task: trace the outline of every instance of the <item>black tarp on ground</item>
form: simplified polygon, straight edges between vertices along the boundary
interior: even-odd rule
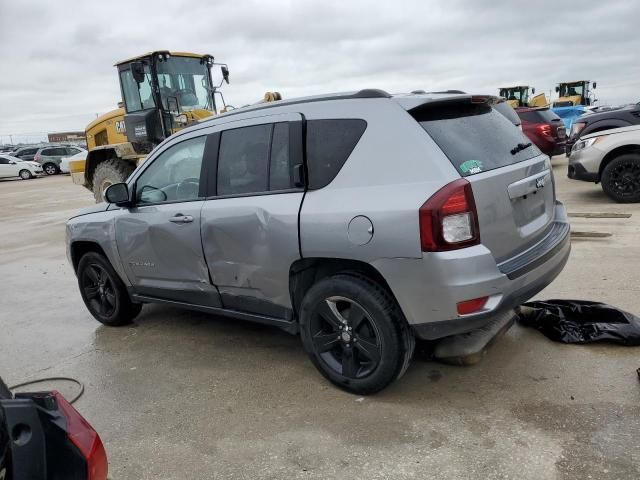
[[[537,329],[552,340],[564,343],[576,343],[580,344],[596,342],[607,342],[630,346],[640,346],[640,318],[632,314],[603,303],[579,300],[552,300],[526,302],[523,307],[528,307],[533,310],[524,309],[518,320],[522,325]]]

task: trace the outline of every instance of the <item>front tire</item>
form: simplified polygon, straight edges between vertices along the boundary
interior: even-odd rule
[[[89,252],[82,256],[79,262],[77,272],[78,283],[83,301],[90,312],[99,322],[109,326],[120,326],[131,322],[139,313],[142,308],[141,304],[132,303],[125,286],[109,262],[103,255],[93,252]]]
[[[33,174],[28,170],[26,169],[20,170],[19,177],[23,180],[27,180],[33,178]]]
[[[640,155],[631,153],[632,154],[624,154],[614,159],[604,168],[601,179],[602,188],[606,195],[618,203],[633,203],[640,202]]]
[[[115,158],[111,158],[97,165],[93,175],[93,190],[95,201],[98,203],[104,201],[104,191],[111,185],[117,183],[125,182],[135,169],[133,165],[127,161]]]
[[[384,288],[366,277],[354,274],[338,274],[319,281],[305,294],[300,311],[300,329],[303,346],[313,363],[323,376],[342,389],[357,394],[370,394],[380,391],[402,375],[408,366],[414,350],[415,340],[396,302]]]
[[[59,173],[59,169],[57,165],[54,163],[47,163],[43,165],[43,169],[46,174],[49,175],[54,175],[58,173]]]

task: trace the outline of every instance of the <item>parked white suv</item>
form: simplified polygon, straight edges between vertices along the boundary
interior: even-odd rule
[[[67,223],[68,255],[77,274],[82,297],[91,313],[107,326],[131,322],[145,302],[166,303],[278,326],[301,337],[305,350],[322,374],[341,388],[362,394],[379,391],[404,372],[413,353],[415,338],[435,339],[479,328],[537,294],[560,273],[570,253],[569,226],[563,206],[556,201],[550,161],[507,119],[491,107],[496,97],[459,94],[416,94],[392,96],[379,90],[364,90],[356,93],[303,98],[238,109],[179,132],[158,146],[126,182],[109,186],[105,202],[80,213]]]

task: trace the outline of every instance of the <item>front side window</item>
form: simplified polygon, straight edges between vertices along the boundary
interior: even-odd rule
[[[136,181],[136,202],[140,205],[155,203],[188,201],[200,198],[200,178],[206,137],[203,136],[184,141],[169,148],[153,160]]]
[[[0,164],[8,164],[10,163],[9,160],[3,157],[0,157]]]
[[[145,76],[144,81],[139,84],[136,81],[130,68],[120,72],[120,76],[124,99],[127,112],[134,112],[155,107],[155,102],[153,98],[151,84],[151,73],[149,65],[144,65],[144,72]]]

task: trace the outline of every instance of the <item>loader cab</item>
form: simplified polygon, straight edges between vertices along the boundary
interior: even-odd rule
[[[590,82],[587,80],[582,80],[580,81],[559,83],[556,88],[559,98],[554,103],[554,107],[561,107],[581,105],[586,106],[590,106],[596,102],[590,89]],[[593,89],[596,89],[596,82],[592,82]]]
[[[216,64],[212,55],[199,55],[187,53],[174,53],[166,51],[157,51],[117,63],[123,103],[125,110],[124,124],[119,126],[118,130],[126,134],[136,153],[148,153],[151,149],[173,133],[202,119],[218,114],[218,104],[224,106],[224,100],[219,90],[223,81],[228,82],[229,73],[226,65]],[[212,83],[211,69],[212,65],[221,65],[221,73],[222,79],[217,86]]]
[[[529,99],[529,86],[516,86],[514,87],[503,87],[499,89],[499,95],[505,98],[511,107],[515,108],[520,107],[524,107],[528,105]]]

